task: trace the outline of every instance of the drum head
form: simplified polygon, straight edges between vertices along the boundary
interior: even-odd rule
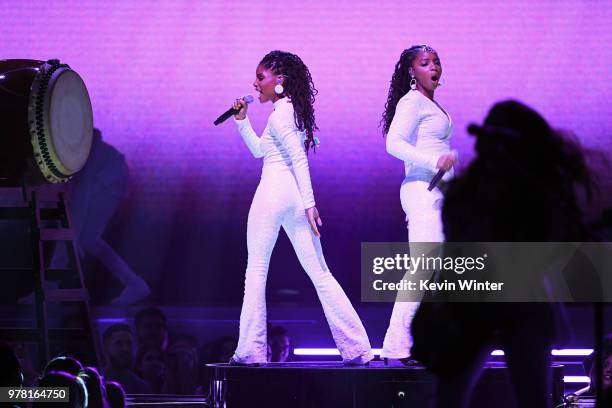
[[[48,117],[48,121],[50,140],[56,157],[51,157],[58,170],[67,175],[71,175],[79,171],[85,164],[89,155],[93,138],[93,117],[91,104],[86,86],[78,74],[71,70],[64,70],[55,80],[50,83],[50,93]]]

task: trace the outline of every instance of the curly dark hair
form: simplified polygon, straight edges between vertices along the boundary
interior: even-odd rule
[[[260,65],[271,71],[276,75],[283,75],[285,79],[283,83],[284,95],[290,96],[294,111],[295,123],[298,129],[306,132],[306,140],[304,142],[306,153],[311,146],[315,150],[314,131],[319,129],[315,122],[314,106],[315,96],[318,92],[314,85],[309,69],[297,55],[287,52],[277,50],[269,53],[261,60]]]
[[[415,58],[420,51],[425,51],[433,53],[437,55],[437,52],[432,48],[426,45],[415,45],[403,51],[398,62],[396,63],[394,72],[390,84],[387,100],[380,124],[383,129],[383,135],[387,135],[395,113],[397,104],[404,95],[411,90],[410,85],[411,78],[409,72],[409,70]]]

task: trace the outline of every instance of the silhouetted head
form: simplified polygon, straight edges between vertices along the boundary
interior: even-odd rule
[[[110,408],[124,408],[126,405],[126,396],[124,391],[122,387],[119,383],[112,381],[105,382],[105,386],[107,394],[107,401]]]
[[[566,134],[554,130],[538,112],[523,103],[513,100],[508,100],[494,104],[489,112],[482,126],[470,125],[468,131],[477,136],[476,149],[481,159],[487,160],[499,171],[517,172],[517,176],[527,176],[532,180],[550,185],[555,188],[560,188],[559,183],[575,182],[583,185],[590,197],[592,186],[590,171],[586,163],[583,150],[577,141]]]
[[[104,407],[106,402],[106,390],[101,376],[95,367],[84,367],[77,376],[84,382],[87,390],[89,406],[94,407]]]
[[[467,131],[477,137],[476,147],[477,156],[464,173],[451,182],[445,200],[443,210],[444,232],[448,241],[550,241],[587,240],[587,230],[584,224],[576,190],[576,185],[582,185],[590,196],[591,178],[583,151],[578,143],[567,136],[553,129],[539,113],[521,102],[510,100],[497,103],[490,110],[482,126],[470,125]]]
[[[12,347],[9,344],[1,342],[0,345],[0,387],[17,387],[22,385],[23,381],[23,377],[19,360]]]
[[[83,368],[82,364],[75,358],[71,356],[58,356],[49,361],[44,370],[44,374],[54,371],[65,372],[76,376]]]
[[[69,403],[65,404],[62,404],[62,406],[73,408],[83,408],[88,407],[88,394],[84,382],[78,377],[65,372],[51,371],[43,376],[38,383],[38,387],[64,387],[68,388],[67,396],[69,397]],[[58,403],[56,402],[46,402],[42,403],[33,403],[32,407],[57,407]]]

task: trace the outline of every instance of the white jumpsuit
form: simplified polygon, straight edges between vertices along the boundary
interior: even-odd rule
[[[386,148],[388,153],[404,162],[406,175],[400,190],[400,196],[402,207],[406,215],[409,243],[426,242],[443,242],[444,238],[441,218],[442,194],[438,188],[428,191],[429,183],[438,170],[436,166],[440,155],[451,153],[449,140],[453,129],[451,118],[441,107],[418,91],[409,91],[397,104],[396,111],[387,135]],[[419,303],[403,301],[398,293],[384,341],[381,357],[394,358],[409,358],[413,341],[410,332],[410,326]],[[452,168],[442,179],[447,180],[453,176]]]
[[[267,358],[267,338],[265,289],[270,257],[281,226],[285,229],[302,266],[314,284],[336,344],[345,362],[359,364],[371,360],[373,356],[367,334],[359,317],[342,289],[327,267],[322,251],[320,240],[311,230],[304,209],[315,206],[307,159],[304,149],[305,133],[298,130],[295,124],[293,107],[288,98],[282,98],[274,103],[274,111],[270,116],[261,138],[256,135],[247,117],[243,120],[235,120],[241,135],[255,158],[264,157],[263,172],[248,215],[247,232],[248,261],[246,271],[245,290],[240,319],[239,341],[232,359],[241,363],[265,363]]]

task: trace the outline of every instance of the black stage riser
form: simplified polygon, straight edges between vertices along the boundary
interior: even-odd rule
[[[435,396],[436,384],[435,377],[424,369],[419,367],[385,367],[379,362],[373,363],[368,367],[347,368],[337,363],[273,363],[263,367],[230,367],[224,364],[207,365],[212,376],[210,401],[211,407],[238,408],[244,407],[339,408],[403,407],[418,408],[432,407]],[[471,408],[518,408],[508,371],[505,367],[498,365],[494,366],[490,365],[484,371],[478,383],[472,399]],[[563,366],[554,366],[553,395],[550,399],[556,403],[563,394]]]

